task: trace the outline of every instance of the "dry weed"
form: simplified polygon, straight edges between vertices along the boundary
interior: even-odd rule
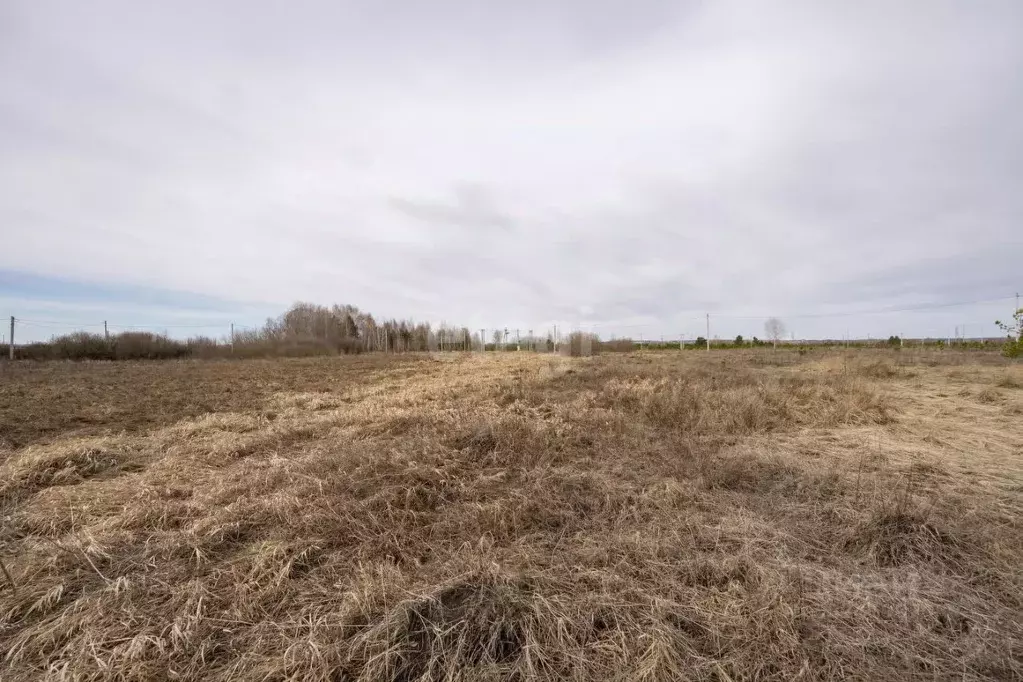
[[[986,404],[992,404],[1001,402],[1002,398],[1002,394],[997,390],[991,387],[986,387],[976,394],[976,399],[980,402]]]
[[[921,358],[914,381],[893,359],[839,354],[809,359],[788,352],[680,353],[676,351],[573,359],[514,353],[392,359],[372,358],[22,368],[0,388],[8,444],[0,470],[0,556],[16,589],[0,584],[0,677],[5,680],[565,680],[1017,679],[1023,676],[1021,477],[1018,455],[1023,439],[1021,421],[954,396],[940,359]],[[962,380],[993,386],[1003,366],[961,366]],[[140,414],[129,416],[125,396],[135,393]]]
[[[1016,375],[1007,373],[999,378],[996,384],[996,387],[1014,389],[1023,389],[1023,379]]]

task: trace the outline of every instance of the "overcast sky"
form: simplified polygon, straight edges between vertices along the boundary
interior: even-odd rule
[[[375,313],[487,327],[543,328],[555,321],[609,333],[702,333],[702,315],[711,312],[715,335],[763,334],[762,316],[780,315],[799,336],[953,334],[953,324],[970,323],[974,334],[994,332],[993,317],[1008,317],[1023,275],[1023,4],[1017,0],[830,2],[667,1],[180,2],[3,0],[0,17],[0,313],[66,324],[110,318],[124,324],[253,323],[297,300],[352,303]]]

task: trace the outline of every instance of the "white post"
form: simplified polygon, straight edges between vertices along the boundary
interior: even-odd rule
[[[14,344],[15,322],[15,317],[11,315],[10,320],[10,329],[9,352],[9,359],[12,360],[14,359]]]
[[[710,349],[710,331],[709,312],[706,315],[706,333],[707,331],[706,346],[708,353]]]

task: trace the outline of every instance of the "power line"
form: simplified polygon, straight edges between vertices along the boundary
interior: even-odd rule
[[[794,319],[819,319],[848,317],[903,312],[923,312],[948,308],[1001,302],[1012,300],[1013,296],[996,298],[936,304],[923,304],[912,306],[869,309],[829,313],[778,314],[772,315],[734,315],[713,313],[715,318],[734,320],[765,320],[775,317]],[[617,329],[633,329],[648,328],[661,322],[653,322],[629,324],[609,323],[598,323],[581,325],[592,328],[607,327],[613,327]],[[705,315],[697,316],[673,317],[673,321],[684,321],[701,322],[705,321]]]
[[[108,324],[110,328],[148,329],[189,328],[195,329],[221,327],[230,327],[231,321],[225,322],[216,322],[205,324]],[[104,327],[103,322],[92,323],[71,321],[67,322],[52,320],[38,320],[16,317],[16,322],[27,326],[50,327],[79,327]],[[256,329],[253,326],[236,324],[237,327]]]
[[[110,324],[110,328],[131,329],[191,329],[226,328],[230,326],[231,322],[221,322],[223,323],[200,324],[192,324],[188,325],[178,324],[170,324],[132,325]]]
[[[715,316],[730,319],[768,319],[772,317],[783,317],[799,319],[839,317],[850,317],[860,315],[883,314],[887,313],[927,311],[953,307],[1001,302],[1011,300],[1012,296],[996,298],[938,304],[926,304],[904,307],[895,307],[828,313],[791,314],[767,316],[751,316],[719,315]]]
[[[49,327],[103,327],[102,322],[98,323],[70,322],[49,321],[35,320],[27,320],[23,318],[15,318],[17,324],[24,324],[28,326]]]
[[[765,320],[774,317],[793,319],[818,319],[841,318],[899,313],[925,312],[965,306],[999,303],[1014,300],[1015,296],[937,303],[923,303],[912,305],[862,309],[837,312],[825,312],[766,315],[734,315],[713,313],[714,317],[723,320]],[[190,329],[197,330],[228,329],[233,323],[229,320],[186,324],[110,324],[106,327],[121,330],[157,330]],[[15,318],[16,323],[30,327],[66,329],[90,329],[104,327],[104,322],[61,321],[57,320]],[[621,330],[642,330],[661,325],[662,321],[654,320],[648,322],[631,324],[610,322],[580,323],[578,327],[594,331],[602,329]],[[686,322],[708,322],[706,314],[671,318],[671,323]],[[246,325],[234,323],[235,330],[260,330],[262,326]],[[967,322],[972,325],[985,325],[987,321],[978,320]],[[485,332],[481,330],[484,337],[481,342],[486,345]]]

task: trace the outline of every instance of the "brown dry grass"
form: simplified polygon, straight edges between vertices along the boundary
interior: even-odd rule
[[[768,351],[756,353],[648,353],[570,358],[511,353],[465,356],[7,367],[1,387],[0,554],[16,587],[0,590],[0,678],[108,680],[855,679],[1017,679],[1023,676],[1023,466],[1023,423],[1013,411],[1021,369],[990,358],[950,365],[935,354],[838,354],[810,357]]]

